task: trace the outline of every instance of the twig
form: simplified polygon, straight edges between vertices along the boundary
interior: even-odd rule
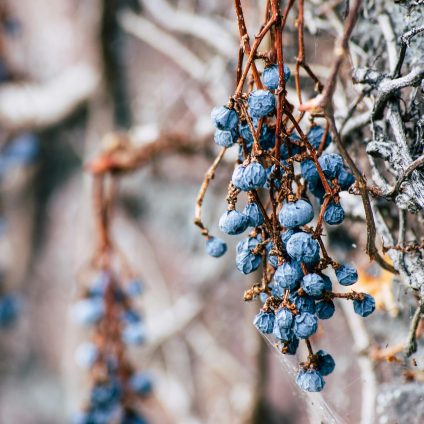
[[[423,299],[421,299],[417,308],[416,309],[410,324],[410,326],[407,339],[404,350],[406,357],[410,357],[411,355],[417,351],[417,346],[416,335],[417,329],[421,319],[421,316],[424,312],[424,303]]]
[[[216,170],[224,156],[227,148],[223,148],[218,155],[206,173],[202,184],[199,191],[198,195],[196,199],[195,216],[194,221],[195,225],[199,227],[201,231],[201,234],[207,237],[209,235],[207,229],[204,225],[201,219],[201,209],[203,202],[204,197],[209,186],[211,180],[214,178]]]

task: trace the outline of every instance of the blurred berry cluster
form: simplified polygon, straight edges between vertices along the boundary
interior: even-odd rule
[[[352,299],[355,312],[364,317],[372,313],[375,307],[374,299],[369,294],[353,292],[334,292],[331,278],[323,271],[333,269],[340,286],[350,286],[358,280],[356,268],[349,264],[339,264],[330,257],[321,238],[324,224],[339,225],[346,217],[338,193],[349,189],[356,181],[344,164],[343,158],[337,153],[327,152],[333,141],[327,129],[313,122],[305,133],[294,119],[282,119],[282,111],[278,117],[277,97],[282,93],[281,80],[289,81],[290,71],[284,64],[283,75],[279,75],[279,66],[269,62],[262,73],[262,87],[232,97],[227,105],[214,108],[211,117],[215,129],[215,143],[227,149],[237,144],[239,151],[238,158],[229,187],[227,199],[228,207],[219,220],[219,229],[227,235],[240,235],[250,228],[250,233],[236,245],[236,267],[243,274],[253,273],[262,265],[262,280],[244,293],[244,300],[260,299],[263,305],[253,323],[263,334],[272,334],[282,353],[292,355],[296,353],[300,340],[305,340],[309,354],[307,360],[301,363],[296,381],[301,389],[312,392],[321,391],[325,383],[323,378],[333,371],[335,363],[331,355],[322,350],[314,353],[309,339],[316,333],[319,320],[330,319],[335,311],[334,298]],[[206,238],[206,251],[210,256],[219,257],[226,253],[228,247],[224,241],[203,231]],[[237,205],[241,193],[246,193],[246,206],[238,211]],[[292,112],[284,111],[290,117]]]
[[[106,424],[110,423],[133,424],[143,424],[147,421],[138,412],[137,405],[141,399],[150,394],[152,387],[152,382],[148,373],[136,371],[128,359],[126,352],[127,347],[141,345],[145,338],[145,328],[141,317],[134,308],[134,303],[143,291],[143,284],[138,280],[130,277],[123,285],[113,274],[110,270],[103,269],[97,275],[89,286],[85,288],[80,299],[73,306],[71,312],[74,322],[82,326],[92,328],[92,341],[81,344],[77,349],[75,355],[76,362],[82,367],[89,370],[93,382],[88,403],[83,411],[74,416],[72,422],[76,424]]]

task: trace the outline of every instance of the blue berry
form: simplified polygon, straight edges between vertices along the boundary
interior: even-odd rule
[[[274,325],[275,317],[274,313],[272,312],[266,312],[261,310],[255,317],[253,323],[257,329],[261,332],[265,334],[269,334],[272,333]]]
[[[300,199],[294,202],[286,202],[281,209],[279,215],[279,219],[282,226],[288,228],[293,228],[304,225],[313,220],[314,214],[313,208],[311,204],[303,199]]]
[[[319,181],[320,183],[320,178],[315,164],[312,160],[305,160],[301,162],[301,174],[304,179],[311,185],[316,185]]]
[[[308,370],[306,371],[302,369],[298,373],[296,379],[296,383],[303,391],[310,392],[320,392],[324,388],[325,382],[323,378],[319,372],[315,370]]]
[[[144,372],[140,372],[133,374],[129,380],[129,385],[132,391],[139,395],[144,396],[148,395],[152,390],[153,384],[150,375]]]
[[[309,295],[313,297],[320,297],[325,289],[325,282],[318,274],[312,273],[304,276],[302,280],[301,285],[302,289]]]
[[[105,382],[96,384],[92,389],[91,394],[91,403],[96,406],[109,406],[119,400],[122,392],[120,386],[116,380],[112,379]]]
[[[257,189],[262,187],[266,183],[267,175],[265,170],[261,164],[257,162],[252,162],[246,166],[240,165],[236,167],[233,173],[232,180],[235,187],[243,191],[249,191]]]
[[[318,318],[322,320],[331,318],[334,315],[335,311],[335,306],[333,301],[331,300],[323,300],[321,301],[316,303],[315,308],[316,306],[316,314]]]
[[[324,128],[320,126],[313,126],[309,131],[307,135],[307,138],[310,144],[317,150],[319,149],[324,132]],[[324,149],[328,147],[330,145],[331,141],[331,137],[330,132],[328,132],[324,143]]]
[[[237,133],[233,130],[224,130],[216,129],[214,136],[214,140],[216,144],[222,147],[226,147],[228,148],[235,144],[237,141]]]
[[[330,202],[327,206],[324,213],[324,220],[327,224],[332,225],[337,225],[344,221],[345,215],[343,208],[340,203],[338,203]]]
[[[278,256],[276,255],[270,254],[270,253],[274,246],[272,242],[269,242],[266,247],[267,255],[267,259],[270,264],[275,268],[279,267],[278,266]]]
[[[225,130],[235,130],[238,125],[239,118],[235,110],[227,108],[226,106],[218,106],[213,109],[211,113],[211,118],[212,122],[218,129]]]
[[[227,244],[222,240],[216,237],[210,236],[209,236],[206,241],[206,250],[207,254],[213,257],[217,258],[222,256],[226,253],[227,249]]]
[[[321,274],[321,278],[323,279],[325,287],[324,286],[324,291],[332,292],[332,284],[331,280],[327,275],[323,274]]]
[[[294,325],[294,334],[299,338],[304,339],[308,338],[314,334],[317,330],[318,322],[316,316],[311,313],[307,312],[303,312],[298,315],[296,315]]]
[[[249,220],[249,224],[251,227],[255,227],[259,226],[263,224],[263,216],[261,211],[257,203],[256,202],[252,202],[247,204],[243,211],[243,215],[247,216]]]
[[[261,128],[261,133],[259,137],[259,143],[262,149],[267,150],[275,146],[275,131],[269,127],[264,123]],[[240,129],[239,129],[241,137],[244,139],[246,148],[250,153],[254,140],[249,124],[247,122],[240,124]],[[256,131],[257,130],[258,122],[253,121],[253,125]]]
[[[342,191],[343,190],[348,190],[350,187],[355,181],[355,177],[349,172],[345,169],[343,168],[340,172],[338,176],[338,183]]]
[[[338,154],[334,153],[330,153],[328,154],[324,154],[319,157],[318,161],[320,165],[325,176],[330,179],[337,177],[343,168],[343,161],[342,157]]]
[[[138,345],[142,344],[145,340],[145,328],[142,322],[137,322],[135,323],[130,323],[125,326],[122,333],[122,338],[124,342],[128,345]]]
[[[303,276],[303,272],[301,267],[299,263],[295,261],[285,261],[282,265],[278,267],[274,275],[274,280],[277,285],[284,289],[293,290],[299,287],[299,283]]]
[[[259,266],[261,262],[261,255],[257,255],[252,252],[253,249],[256,248],[259,242],[256,238],[250,237],[240,241],[237,245],[236,252],[237,250],[236,261],[236,266],[238,270],[244,274],[250,273],[256,270]]]
[[[75,353],[75,360],[78,365],[83,368],[91,368],[97,359],[98,357],[98,350],[96,346],[92,343],[87,342],[80,345],[77,349]]]
[[[261,294],[260,292],[259,298],[262,303],[266,303],[265,302],[269,296],[267,293],[262,292]]]
[[[147,421],[140,415],[136,412],[134,411],[130,411],[126,410],[124,416],[123,416],[121,424],[147,424]]]
[[[262,187],[266,182],[267,176],[264,167],[260,163],[256,162],[252,162],[246,166],[243,173],[244,179],[246,183],[247,191],[257,189]]]
[[[265,185],[264,183],[264,188],[265,188],[269,189],[271,185],[271,180],[277,189],[281,188],[281,185],[280,178],[277,178],[276,173],[276,168],[275,164],[270,167],[266,169],[267,179]],[[280,173],[280,177],[284,175],[284,169],[280,167],[279,169]]]
[[[320,179],[314,183],[308,182],[308,188],[311,193],[322,203],[325,195],[326,193],[323,185]]]
[[[301,297],[296,291],[289,296],[289,301],[295,305],[297,310],[301,313],[306,312],[313,314],[315,313],[315,300],[310,296],[304,293]]]
[[[280,158],[283,159],[288,159],[288,158],[293,156],[296,154],[300,153],[300,149],[298,145],[292,142],[292,141],[296,141],[298,142],[300,140],[298,136],[294,134],[290,136],[290,138],[285,142],[283,141],[280,147]],[[290,146],[290,155],[289,152],[288,143]]]
[[[240,234],[246,230],[249,224],[249,220],[246,216],[239,212],[235,210],[230,210],[223,213],[219,220],[219,227],[221,231],[227,234],[232,235]]]
[[[354,312],[363,317],[366,317],[372,313],[375,309],[375,302],[374,298],[370,295],[365,293],[363,293],[364,299],[362,300],[354,300],[353,302]]]
[[[306,264],[316,263],[319,259],[319,253],[320,249],[319,244],[309,233],[300,232],[291,236],[287,243],[286,248],[287,252],[293,259]]]
[[[287,230],[282,232],[281,234],[281,238],[284,250],[286,247],[288,241],[291,237],[291,236],[299,231],[299,230],[295,228],[293,229],[287,229]]]
[[[318,357],[318,365],[317,370],[322,376],[326,376],[330,374],[334,371],[335,367],[335,362],[333,358],[330,354],[323,350],[320,350],[315,353]]]
[[[270,91],[266,90],[254,90],[249,94],[248,101],[248,112],[251,117],[256,118],[264,117],[271,113],[275,110],[275,97]]]
[[[280,308],[275,315],[275,321],[274,325],[273,332],[274,337],[280,340],[290,340],[293,335],[292,329],[293,321],[293,316],[292,312],[285,308]]]
[[[285,352],[283,353],[290,355],[295,355],[298,347],[299,345],[299,340],[294,334],[290,340],[286,340],[283,342],[284,348],[285,346]]]
[[[131,309],[126,309],[122,314],[122,320],[129,323],[139,323],[141,320],[139,313]]]
[[[6,295],[0,298],[0,328],[6,328],[11,327],[15,323],[18,316],[20,307],[18,298],[12,295]]]
[[[278,298],[283,298],[285,293],[285,289],[275,283],[273,283],[268,286],[271,288],[271,295]]]
[[[339,283],[344,286],[349,286],[356,283],[358,279],[358,274],[356,269],[354,266],[347,264],[341,264],[335,271],[336,276]]]
[[[104,313],[104,303],[102,299],[98,298],[88,298],[80,300],[74,304],[71,311],[74,322],[80,325],[84,325],[88,326],[94,324],[101,319]]]
[[[128,296],[133,297],[137,297],[141,295],[144,291],[144,286],[142,282],[140,280],[136,279],[132,279],[128,282],[126,290]]]
[[[263,81],[265,86],[270,90],[276,90],[279,85],[279,71],[278,64],[272,64],[264,69],[263,74]],[[284,72],[284,79],[286,83],[290,77],[291,73],[289,68],[284,64],[283,70]]]

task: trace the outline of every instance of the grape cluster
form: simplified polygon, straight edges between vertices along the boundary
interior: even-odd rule
[[[238,145],[239,158],[232,175],[227,198],[228,208],[219,219],[219,229],[227,235],[240,235],[250,228],[250,233],[236,245],[236,267],[243,274],[253,273],[262,265],[262,280],[244,293],[244,299],[248,301],[258,297],[263,304],[253,323],[259,331],[273,336],[282,353],[292,355],[296,353],[300,340],[305,340],[309,353],[307,360],[301,363],[296,381],[301,390],[312,392],[322,391],[325,383],[323,378],[334,370],[335,362],[330,354],[322,350],[314,353],[309,339],[316,333],[319,321],[331,318],[335,311],[334,298],[352,299],[355,312],[365,318],[375,310],[375,301],[369,294],[353,292],[334,293],[332,279],[323,271],[333,267],[338,283],[343,286],[353,285],[359,277],[353,265],[336,263],[328,254],[321,239],[323,223],[330,225],[340,224],[346,217],[339,196],[340,191],[347,190],[355,183],[355,178],[345,166],[343,159],[339,154],[327,151],[333,141],[327,130],[313,121],[306,135],[295,122],[291,128],[284,122],[278,127],[276,108],[279,83],[279,72],[277,64],[267,64],[262,75],[262,82],[268,89],[253,89],[250,93],[232,97],[227,105],[214,108],[210,117],[216,129],[214,139],[217,145],[227,148]],[[227,252],[226,242],[204,230],[208,255],[219,257]],[[240,193],[246,193],[247,204],[243,209],[237,210]],[[283,79],[287,82],[291,71],[285,66]],[[315,217],[316,227],[310,226]]]
[[[106,424],[113,422],[124,424],[145,424],[146,420],[131,405],[149,394],[152,388],[152,381],[148,373],[135,371],[125,355],[125,347],[142,344],[145,339],[145,329],[142,319],[132,305],[134,301],[143,291],[143,284],[138,279],[130,279],[123,288],[109,270],[102,270],[85,290],[81,298],[72,307],[71,314],[74,321],[82,326],[93,328],[93,341],[81,344],[77,349],[75,355],[76,362],[82,367],[90,370],[93,380],[91,391],[88,404],[83,410],[74,416],[72,422],[76,424]]]

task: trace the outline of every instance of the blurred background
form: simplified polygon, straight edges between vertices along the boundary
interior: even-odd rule
[[[336,259],[355,261],[360,268],[360,286],[376,296],[380,312],[365,320],[357,319],[349,306],[340,304],[335,318],[323,324],[312,342],[332,353],[339,367],[328,380],[324,397],[307,397],[295,388],[291,362],[281,357],[251,324],[259,304],[242,302],[243,292],[256,278],[239,274],[234,265],[234,240],[229,239],[229,253],[219,260],[204,253],[204,241],[193,224],[195,200],[202,178],[216,152],[209,116],[212,106],[225,103],[234,89],[239,37],[231,2],[223,0],[19,0],[0,1],[0,35],[0,238],[1,296],[15,295],[19,312],[15,323],[0,330],[0,424],[64,424],[89,394],[89,378],[75,362],[75,349],[90,336],[70,322],[69,309],[76,298],[78,275],[94,248],[95,234],[91,197],[91,178],[82,167],[102,150],[103,135],[114,130],[128,131],[135,145],[175,137],[193,141],[194,152],[177,151],[155,156],[151,162],[122,178],[112,227],[115,240],[146,287],[140,306],[147,323],[147,343],[131,352],[132,362],[153,373],[155,385],[154,394],[145,404],[145,414],[151,423],[247,423],[258,424],[324,422],[367,422],[367,417],[382,417],[406,403],[389,394],[404,382],[416,408],[411,423],[422,414],[416,402],[423,397],[420,383],[404,381],[402,365],[378,360],[387,356],[379,351],[404,340],[412,309],[398,285],[393,285],[392,275],[369,263],[363,252],[365,232],[361,204],[356,197],[342,199],[349,219],[340,229],[328,231],[327,244]],[[307,61],[322,80],[328,76],[334,40],[343,28],[343,1],[312,1],[305,4]],[[225,195],[236,152],[228,154],[205,198],[204,220],[217,235],[217,219],[226,208]],[[243,1],[249,32],[254,35],[262,21],[266,1]],[[338,117],[346,116],[354,89],[348,81],[338,85],[335,102]],[[295,20],[293,13],[284,36],[288,64],[292,69],[297,52]],[[313,85],[304,77],[304,98],[312,97]],[[359,48],[352,53],[353,65],[365,59]],[[289,97],[296,98],[293,80],[288,87]],[[353,147],[361,164],[360,145]]]

